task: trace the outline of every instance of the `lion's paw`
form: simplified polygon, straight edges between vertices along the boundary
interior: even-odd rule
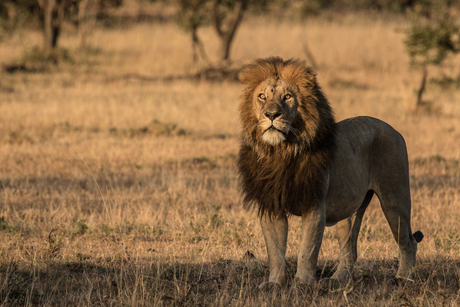
[[[269,291],[281,289],[281,285],[277,283],[271,282],[262,282],[259,286],[259,290],[264,291]]]
[[[315,277],[309,278],[300,278],[299,276],[295,276],[294,281],[295,284],[298,285],[308,285],[312,286],[316,284],[316,279]]]
[[[414,282],[414,280],[410,278],[406,278],[398,276],[395,278],[390,278],[387,280],[387,284],[391,286],[409,286],[413,284]]]
[[[346,282],[338,279],[332,278],[324,278],[319,281],[318,286],[322,289],[326,291],[336,291],[345,288],[347,284]]]

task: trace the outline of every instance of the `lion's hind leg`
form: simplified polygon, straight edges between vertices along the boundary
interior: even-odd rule
[[[337,269],[331,278],[337,280],[341,283],[345,283],[351,274],[357,258],[357,242],[363,216],[372,198],[374,193],[373,191],[369,191],[366,195],[360,207],[354,215],[336,224],[336,233],[340,248],[339,264]]]
[[[410,215],[411,208],[410,203],[410,196],[406,193],[398,193],[399,197],[404,196],[405,199],[398,199],[394,193],[386,193],[379,197],[382,209],[391,229],[393,236],[399,247],[400,253],[400,257],[399,266],[397,274],[397,278],[406,279],[411,279],[412,269],[416,263],[417,240],[412,233],[410,223],[411,220]],[[418,232],[415,236],[418,237]]]
[[[380,200],[380,204],[395,240],[399,247],[400,253],[400,260],[397,275],[398,278],[407,279],[411,278],[412,269],[416,262],[417,241],[414,237],[411,230],[411,204],[409,170],[409,164],[405,142],[402,136],[395,130],[387,125],[381,125],[378,134],[375,138],[372,147],[370,155],[370,186]]]

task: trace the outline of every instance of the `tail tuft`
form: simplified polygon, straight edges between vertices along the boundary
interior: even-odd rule
[[[423,233],[420,231],[416,231],[413,235],[413,236],[418,244],[419,243],[420,243],[424,237]]]

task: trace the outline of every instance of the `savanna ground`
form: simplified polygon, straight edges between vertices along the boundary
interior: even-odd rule
[[[413,230],[422,230],[426,236],[419,246],[418,263],[412,283],[394,283],[398,252],[377,200],[373,201],[366,213],[359,240],[359,255],[352,282],[346,289],[330,291],[321,287],[289,287],[281,291],[261,293],[256,286],[269,276],[265,246],[256,214],[242,209],[236,169],[239,127],[237,108],[241,87],[235,82],[212,83],[205,81],[154,81],[153,77],[186,74],[194,71],[188,37],[173,24],[136,24],[127,28],[95,29],[88,40],[90,48],[78,52],[76,32],[70,28],[65,31],[60,45],[70,50],[72,60],[32,72],[0,73],[0,306],[44,305],[65,306],[101,305],[128,306],[212,305],[239,306],[302,305],[331,306],[460,306],[460,256],[460,90],[428,84],[425,108],[414,113],[415,91],[420,81],[420,71],[409,69],[409,60],[403,46],[405,21],[351,16],[332,20],[312,19],[304,23],[277,22],[264,19],[250,19],[243,23],[234,43],[233,56],[237,67],[257,57],[277,55],[287,58],[305,58],[302,43],[307,43],[315,57],[319,81],[333,106],[338,120],[357,115],[368,115],[384,119],[404,135],[408,146],[411,174]],[[25,30],[0,43],[0,60],[3,64],[33,58],[33,47],[41,44],[41,33]],[[337,263],[338,248],[333,227],[326,230],[319,260],[318,277],[331,275]],[[287,253],[289,284],[293,279],[300,240],[299,218],[291,218]],[[216,54],[218,46],[211,28],[201,31],[209,55]],[[450,63],[444,72],[451,73],[460,66],[458,60]]]

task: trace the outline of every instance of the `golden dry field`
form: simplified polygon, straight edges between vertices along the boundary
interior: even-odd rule
[[[460,299],[460,91],[452,87],[443,88],[429,83],[425,97],[427,106],[414,113],[415,93],[421,78],[420,71],[410,69],[403,42],[406,21],[342,15],[338,20],[312,19],[304,23],[255,18],[245,20],[237,34],[232,52],[235,68],[256,58],[274,55],[306,59],[303,46],[307,44],[317,63],[318,80],[333,106],[337,120],[359,115],[376,116],[394,126],[406,139],[410,159],[413,229],[424,231],[425,237],[419,247],[415,277],[412,283],[395,283],[398,250],[378,203],[375,199],[366,212],[359,239],[358,258],[352,282],[344,289],[330,290],[320,287],[291,287],[266,293],[256,287],[269,276],[265,246],[256,214],[242,209],[236,166],[240,128],[237,110],[241,88],[237,82],[177,81],[162,81],[155,78],[193,73],[205,64],[193,65],[189,37],[173,24],[134,24],[124,28],[95,28],[88,39],[89,48],[79,52],[76,30],[67,28],[59,44],[69,50],[71,61],[36,68],[34,72],[0,72],[0,306],[320,306],[459,306]],[[24,30],[0,42],[0,65],[20,62],[22,57],[33,58],[33,48],[43,42],[39,32]],[[338,246],[333,227],[326,229],[319,260],[318,278],[331,275],[337,263]],[[293,217],[290,222],[287,256],[289,285],[293,279],[300,240],[300,219]],[[205,28],[200,33],[211,59],[216,55],[219,46],[212,28]],[[444,69],[445,74],[458,74],[459,60],[452,59]],[[430,70],[431,77],[441,72]]]

